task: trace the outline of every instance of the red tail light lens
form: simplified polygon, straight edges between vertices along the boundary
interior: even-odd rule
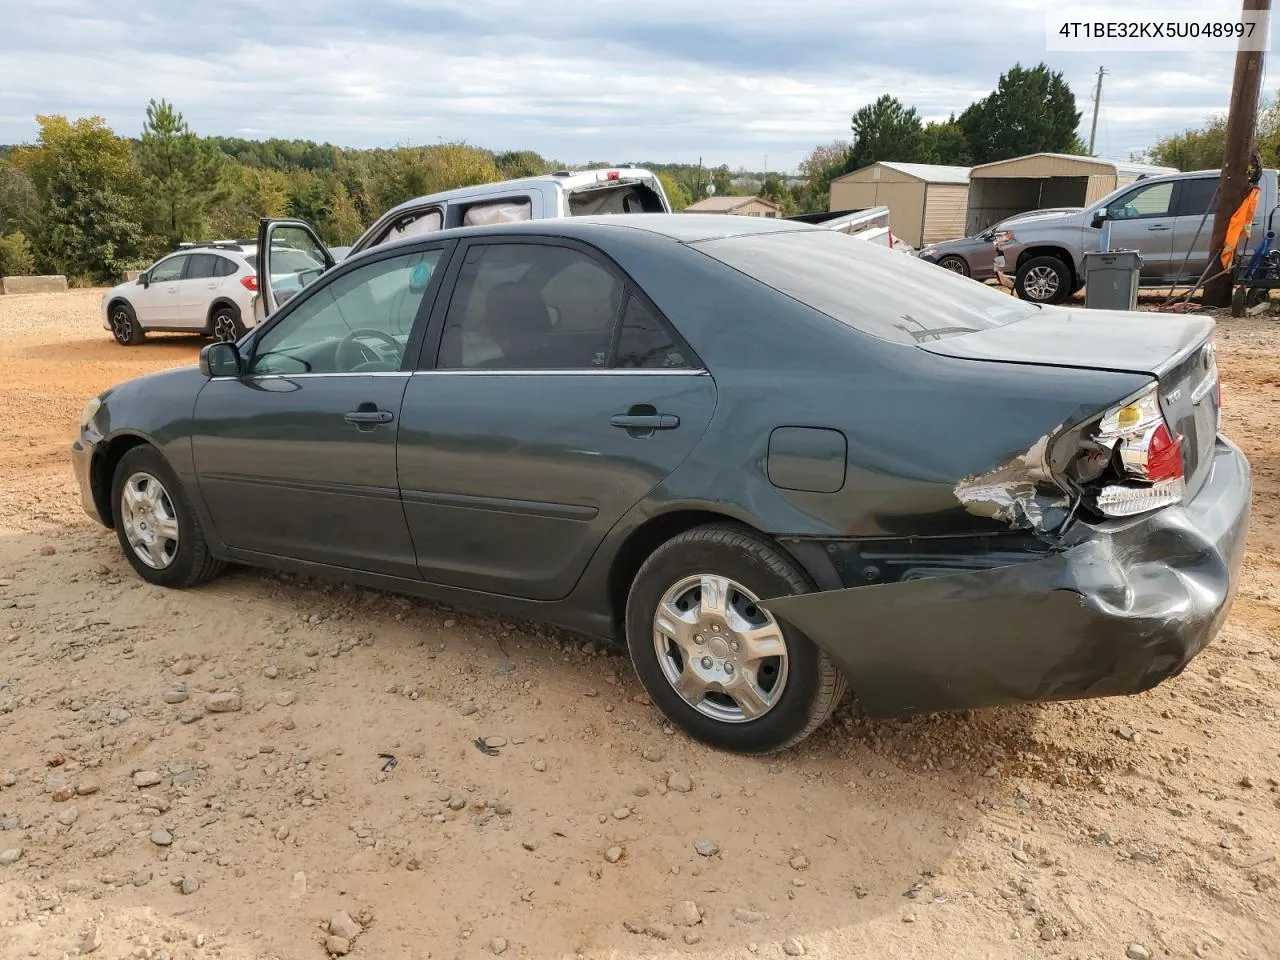
[[[1184,470],[1181,443],[1181,437],[1173,438],[1166,424],[1161,423],[1154,430],[1147,442],[1146,459],[1146,479],[1155,482],[1183,478]]]
[[[607,171],[606,179],[610,181],[615,181],[620,179],[620,171],[615,170]]]
[[[256,275],[245,275],[240,278],[240,282],[245,289],[251,292],[257,292],[258,288]]]

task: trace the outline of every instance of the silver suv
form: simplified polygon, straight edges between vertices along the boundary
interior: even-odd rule
[[[1097,249],[1101,226],[1110,220],[1110,248],[1140,251],[1142,262],[1140,282],[1145,288],[1196,284],[1209,265],[1214,203],[1220,171],[1208,170],[1148,177],[1118,190],[1077,212],[1036,216],[1003,225],[1005,261],[1015,266],[1017,295],[1032,302],[1060,303],[1084,286],[1083,253]],[[1271,212],[1277,207],[1277,170],[1264,170],[1249,250],[1262,241]],[[943,243],[921,252],[925,258],[941,262]]]

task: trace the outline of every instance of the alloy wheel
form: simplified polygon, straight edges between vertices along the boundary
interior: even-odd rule
[[[1024,286],[1029,297],[1036,301],[1042,302],[1050,300],[1059,290],[1059,280],[1057,272],[1050,266],[1042,265],[1031,268],[1028,272],[1024,281]]]
[[[113,334],[119,342],[125,343],[132,339],[133,333],[133,320],[128,310],[123,307],[118,307],[111,313],[111,324]]]
[[[170,495],[159,480],[149,473],[139,472],[131,475],[123,485],[120,506],[120,521],[129,544],[142,562],[153,569],[162,570],[171,565],[177,555],[179,544],[179,523]]]
[[[230,313],[220,312],[213,318],[212,331],[214,340],[218,342],[234,342],[238,339],[235,319]]]
[[[654,649],[665,679],[687,704],[709,718],[728,723],[742,723],[761,718],[777,705],[787,682],[788,654],[785,636],[776,620],[759,606],[757,597],[737,582],[715,574],[698,574],[681,579],[664,593],[653,619]]]

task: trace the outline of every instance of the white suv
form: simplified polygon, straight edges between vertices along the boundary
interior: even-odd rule
[[[159,260],[136,280],[123,283],[108,291],[101,300],[103,327],[111,332],[120,345],[138,345],[148,331],[199,333],[223,341],[237,341],[254,322],[254,301],[257,291],[257,247],[251,242],[217,241],[182,245],[179,250]],[[295,274],[324,268],[300,251],[284,251]]]

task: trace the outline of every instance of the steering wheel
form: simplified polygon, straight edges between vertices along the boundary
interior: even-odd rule
[[[374,339],[382,341],[391,346],[398,357],[402,357],[402,346],[394,337],[383,331],[370,328],[363,328],[352,331],[340,342],[335,353],[335,365],[341,372],[357,372],[358,368],[373,366],[385,366],[389,360],[359,342],[364,339]]]

